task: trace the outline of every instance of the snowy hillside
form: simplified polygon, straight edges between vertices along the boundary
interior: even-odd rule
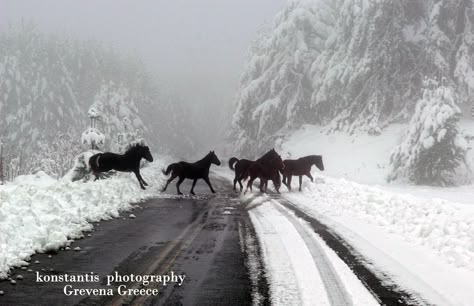
[[[70,245],[74,239],[84,237],[84,233],[93,230],[92,222],[118,217],[125,211],[132,210],[133,204],[149,197],[157,197],[163,185],[165,179],[160,170],[166,164],[158,158],[153,163],[142,170],[142,176],[151,184],[146,192],[141,190],[133,173],[119,173],[111,178],[94,182],[70,182],[66,180],[54,180],[41,171],[34,175],[19,176],[11,183],[0,187],[0,247],[2,251],[0,255],[0,279],[5,278],[11,267],[25,265],[31,256],[36,252],[54,251]]]
[[[99,43],[90,41],[77,41],[66,37],[42,34],[31,25],[22,24],[19,28],[4,29],[0,34],[0,136],[4,141],[4,155],[8,164],[15,158],[15,175],[28,173],[27,164],[32,152],[39,149],[38,141],[51,142],[58,133],[70,131],[80,140],[80,134],[90,125],[87,113],[89,107],[94,104],[103,115],[97,127],[106,135],[106,145],[104,149],[112,149],[119,132],[140,130],[150,145],[156,145],[154,149],[173,150],[170,142],[178,137],[183,138],[183,146],[190,147],[191,142],[185,133],[180,133],[178,126],[189,127],[179,118],[173,118],[174,114],[186,114],[186,110],[172,94],[168,94],[166,88],[161,88],[149,74],[142,63],[133,58],[125,56]]]
[[[342,178],[359,183],[375,185],[386,185],[388,176],[391,170],[390,163],[390,155],[403,138],[408,127],[404,124],[393,124],[384,129],[380,135],[371,135],[367,134],[351,135],[341,131],[335,131],[328,134],[328,129],[317,125],[304,125],[300,129],[290,133],[276,143],[275,147],[281,154],[283,159],[293,159],[312,154],[322,155],[325,168],[324,175],[336,178]],[[462,120],[460,124],[460,132],[472,134],[474,130],[474,120]],[[474,163],[474,152],[469,150],[466,158],[471,167]],[[390,185],[408,187],[402,181]],[[454,197],[457,189],[451,188]],[[442,188],[431,188],[432,192]],[[459,176],[459,180],[467,178]],[[473,197],[474,193],[470,193]]]
[[[232,129],[235,147],[242,152],[258,155],[262,148],[273,146],[275,140],[289,129],[298,128],[303,124],[329,124],[333,130],[360,131],[376,134],[390,123],[408,120],[422,92],[422,80],[425,75],[435,79],[446,78],[448,85],[456,89],[457,103],[466,111],[474,89],[474,29],[472,23],[474,19],[473,1],[433,1],[417,0],[413,1],[315,0],[290,1],[286,8],[276,17],[273,26],[262,34],[251,47],[242,77]]]

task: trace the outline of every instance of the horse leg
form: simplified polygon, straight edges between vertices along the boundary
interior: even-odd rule
[[[276,180],[272,180],[272,181],[274,185],[274,187],[277,193],[280,194],[279,189],[280,185]]]
[[[95,177],[94,182],[100,179],[99,174],[95,172],[93,174]]]
[[[177,176],[174,174],[171,175],[173,176],[169,177],[171,178],[167,180],[167,182],[162,190],[162,192],[166,191],[166,190],[168,186]]]
[[[241,181],[241,179],[239,179],[238,182],[240,186],[240,192],[244,191],[243,190],[243,185]]]
[[[196,195],[195,194],[193,190],[196,184],[197,180],[198,179],[194,179],[192,185],[192,187],[190,192],[192,195]]]
[[[302,185],[302,175],[300,175],[299,178],[299,191],[302,191],[301,187]]]
[[[210,188],[211,192],[214,193],[215,193],[215,191],[212,186],[210,182],[209,177],[205,177],[203,178]]]
[[[256,178],[250,177],[247,183],[247,186],[245,190],[244,194],[247,193],[248,189],[250,188],[251,193],[252,192],[252,188],[253,180]]]
[[[145,190],[146,189],[142,181],[144,179],[142,179],[140,174],[139,171],[140,170],[135,170],[134,172],[137,179],[140,185],[141,189]]]
[[[285,185],[287,185],[286,178],[287,177],[283,174],[282,184],[283,183]]]
[[[309,172],[305,174],[307,175],[306,176],[309,178],[310,178],[311,182],[314,182],[313,178],[310,172]]]
[[[291,185],[292,175],[288,175],[290,176],[287,176],[287,187],[290,193],[291,191]]]
[[[184,181],[185,177],[179,177],[179,179],[176,185],[178,194],[181,195],[183,194],[180,190],[179,188],[180,184]]]

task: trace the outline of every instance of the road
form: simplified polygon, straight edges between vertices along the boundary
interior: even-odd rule
[[[214,179],[213,184],[218,194],[209,194],[208,187],[201,183],[196,186],[197,196],[178,197],[173,194],[175,190],[170,185],[169,194],[138,204],[133,211],[123,213],[122,217],[94,224],[94,230],[72,244],[71,249],[49,254],[37,254],[33,256],[29,267],[12,271],[13,280],[20,274],[23,278],[13,285],[6,281],[0,282],[0,289],[7,294],[0,296],[0,305],[250,305],[257,300],[259,305],[269,305],[272,299],[263,266],[261,246],[249,216],[249,200],[244,201],[232,191],[230,183],[222,179]],[[270,195],[270,199],[277,201],[273,207],[296,229],[310,252],[322,280],[323,292],[331,305],[352,305],[354,302],[342,279],[327,257],[319,242],[313,239],[314,232],[321,237],[326,245],[335,251],[378,304],[388,305],[425,304],[422,300],[403,291],[393,285],[387,285],[387,280],[371,272],[360,255],[332,231],[280,196]],[[171,283],[165,286],[161,283],[152,283],[146,286],[140,281],[114,282],[108,287],[106,277],[115,273],[122,275],[168,275],[172,272],[176,275],[184,275],[185,279],[181,286],[176,283]],[[38,282],[36,272],[42,275],[84,275],[93,272],[99,276],[99,282],[70,283],[66,282]],[[67,297],[64,293],[64,286],[69,284],[76,289],[112,289],[114,294],[110,296],[78,295]],[[123,284],[129,289],[157,289],[159,295],[118,295],[117,288]],[[302,221],[306,221],[310,226],[312,233],[302,226]],[[295,280],[288,280],[288,288],[298,285]],[[191,189],[189,182],[182,186],[183,191]],[[265,220],[266,216],[260,213],[259,220]],[[131,212],[136,217],[130,218]]]
[[[23,280],[17,280],[17,285],[11,285],[8,281],[0,282],[0,287],[6,294],[0,298],[0,305],[120,305],[124,304],[139,305],[251,305],[252,287],[262,288],[261,296],[268,296],[264,286],[252,286],[246,263],[246,246],[240,244],[240,235],[253,235],[247,213],[231,191],[229,183],[213,180],[217,195],[208,195],[209,191],[204,184],[198,184],[196,189],[197,197],[175,197],[154,199],[140,204],[131,212],[124,213],[122,218],[105,221],[95,224],[95,230],[87,237],[74,242],[69,251],[60,251],[54,254],[38,254],[33,256],[30,267],[35,273],[15,268],[12,274],[14,279],[18,274],[23,275]],[[146,286],[151,289],[155,284],[159,292],[158,296],[105,296],[66,296],[63,292],[63,287],[69,283],[37,283],[36,270],[42,275],[55,274],[83,275],[92,271],[101,277],[100,283],[71,283],[76,288],[110,288],[105,285],[105,277],[117,271],[120,275],[163,275],[171,271],[177,274],[185,274],[185,280],[182,285],[172,284],[165,286],[156,283]],[[143,288],[140,282],[126,284],[128,288]],[[183,184],[182,190],[189,190],[189,184]],[[137,218],[128,218],[132,212]],[[170,193],[176,192],[170,185]],[[77,247],[81,247],[81,251],[73,251]],[[114,284],[115,288],[121,284]]]

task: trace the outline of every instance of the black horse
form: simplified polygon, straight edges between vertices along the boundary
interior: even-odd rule
[[[243,187],[242,180],[244,180],[245,181],[248,177],[248,169],[255,161],[250,160],[246,159],[240,159],[240,160],[235,157],[231,157],[229,161],[229,167],[230,169],[235,171],[235,176],[233,182],[233,190],[236,191],[236,186],[237,182],[239,183],[241,192],[243,191]]]
[[[312,155],[304,157],[294,160],[288,159],[284,160],[285,168],[280,171],[283,176],[283,182],[287,187],[290,192],[291,190],[291,180],[292,176],[299,176],[299,191],[301,191],[302,181],[302,176],[305,175],[311,179],[311,182],[313,182],[313,178],[311,174],[311,169],[312,165],[316,165],[319,170],[324,171],[324,166],[323,161],[321,155]]]
[[[221,164],[219,160],[213,151],[211,151],[202,159],[194,163],[190,163],[182,161],[177,163],[170,164],[165,171],[163,168],[163,174],[168,175],[171,173],[171,176],[166,183],[162,191],[165,192],[169,184],[177,177],[180,177],[176,185],[178,194],[182,194],[179,188],[180,184],[186,179],[192,179],[193,181],[192,187],[190,193],[194,195],[194,188],[196,183],[198,179],[203,179],[207,183],[210,188],[212,193],[216,193],[215,192],[209,180],[209,171],[211,164],[215,164],[219,166]]]
[[[141,144],[137,144],[132,146],[122,155],[109,152],[94,154],[89,160],[89,165],[95,177],[95,180],[99,179],[99,173],[114,170],[125,172],[134,172],[142,189],[147,189],[144,187],[149,185],[141,178],[140,169],[140,162],[143,157],[148,161],[152,163],[153,159],[149,147]]]
[[[254,162],[248,167],[248,175],[250,178],[247,184],[246,192],[249,188],[252,192],[252,186],[253,182],[257,177],[260,178],[260,192],[266,192],[266,189],[268,180],[272,180],[276,190],[279,194],[280,180],[279,171],[283,170],[285,167],[280,155],[273,149],[272,149]]]

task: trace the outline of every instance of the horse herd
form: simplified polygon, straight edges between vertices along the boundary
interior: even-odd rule
[[[293,159],[282,160],[281,156],[273,149],[271,149],[257,160],[239,159],[235,157],[230,158],[229,163],[229,168],[235,172],[235,176],[233,182],[233,188],[236,192],[236,185],[239,184],[241,193],[243,189],[242,181],[248,180],[245,192],[252,191],[253,182],[258,178],[260,179],[260,192],[267,192],[268,181],[272,181],[275,189],[278,193],[281,186],[281,181],[280,172],[283,177],[283,184],[285,184],[290,192],[292,176],[299,176],[299,189],[301,192],[302,177],[307,176],[313,183],[313,178],[311,174],[311,168],[314,164],[319,170],[324,171],[324,165],[321,155],[312,155],[293,160]],[[109,152],[95,154],[89,160],[89,166],[97,181],[100,173],[115,170],[125,172],[134,172],[142,190],[148,185],[141,176],[140,171],[140,161],[143,158],[152,163],[153,158],[148,147],[141,144],[137,144],[132,146],[122,155]],[[169,184],[178,177],[177,187],[177,191],[181,196],[180,185],[186,179],[191,179],[193,181],[190,193],[194,195],[194,188],[198,179],[203,179],[209,187],[212,193],[216,193],[209,179],[209,170],[212,164],[218,165],[222,164],[214,152],[210,151],[205,157],[195,163],[190,163],[182,161],[170,164],[166,169],[163,169],[163,174],[167,176],[171,174],[162,191],[166,191]]]

